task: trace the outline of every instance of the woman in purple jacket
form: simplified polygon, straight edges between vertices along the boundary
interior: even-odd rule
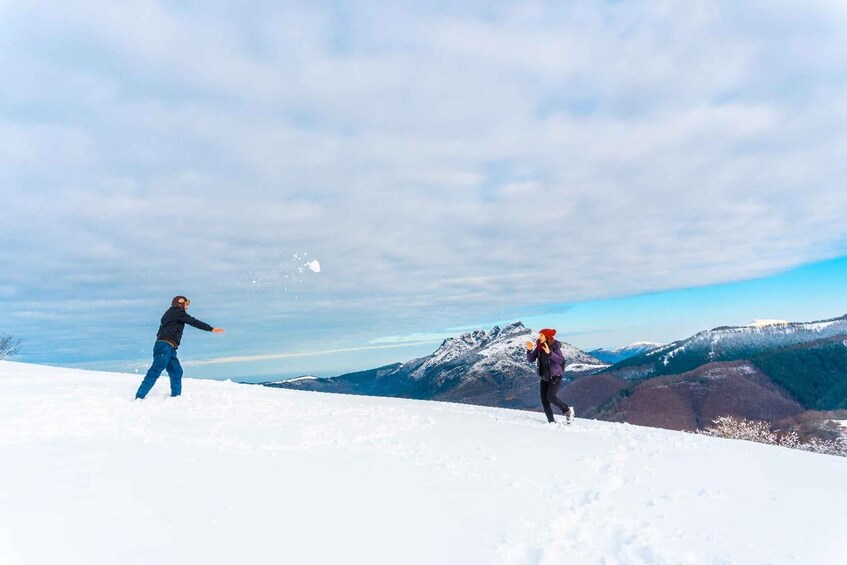
[[[554,339],[556,329],[542,329],[535,345],[530,340],[526,342],[528,362],[537,362],[538,373],[541,378],[540,387],[541,402],[549,423],[555,422],[551,407],[551,403],[560,408],[565,416],[568,424],[572,422],[574,415],[574,410],[558,398],[557,393],[561,385],[564,372],[564,366],[565,360],[561,351],[561,343]]]

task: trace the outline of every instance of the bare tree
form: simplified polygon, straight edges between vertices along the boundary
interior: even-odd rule
[[[17,351],[20,344],[20,340],[11,335],[0,335],[0,360],[1,360],[8,356],[14,355]]]
[[[698,431],[697,433],[710,436],[731,439],[737,439],[780,446],[818,453],[847,457],[847,437],[842,437],[835,440],[828,440],[815,437],[811,437],[808,441],[801,441],[796,431],[775,431],[768,422],[749,420],[732,416],[722,416],[713,421],[714,425]]]

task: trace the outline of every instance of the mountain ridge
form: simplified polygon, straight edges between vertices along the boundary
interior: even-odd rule
[[[330,377],[292,382],[266,383],[265,386],[294,389],[460,402],[474,404],[515,408],[535,408],[539,403],[537,396],[538,379],[534,364],[527,362],[525,341],[534,341],[536,333],[519,321],[501,327],[496,325],[490,330],[476,330],[446,339],[431,355],[409,361],[360,372]],[[561,342],[566,365],[577,370],[570,372],[577,374],[607,366],[594,357],[565,342]]]
[[[675,429],[695,430],[707,425],[715,416],[728,415],[744,418],[804,421],[806,428],[813,428],[816,417],[824,430],[827,411],[847,409],[847,315],[813,322],[787,322],[779,320],[759,320],[748,326],[719,326],[638,354],[610,366],[568,344],[562,346],[570,369],[560,396],[584,416],[615,421],[626,421]],[[533,339],[534,333],[519,322],[488,331],[478,330],[444,340],[432,354],[418,359],[336,377],[283,382],[265,385],[305,390],[437,400],[539,411],[538,378],[533,365],[526,362],[524,341]],[[831,432],[821,431],[822,439]]]
[[[614,364],[624,360],[656,349],[663,346],[664,344],[646,341],[639,341],[631,344],[613,349],[600,348],[588,351],[588,353],[598,359],[606,363]]]
[[[847,315],[838,317],[810,322],[794,322],[764,325],[730,326],[719,326],[710,330],[704,330],[685,339],[676,341],[648,352],[631,357],[604,369],[604,373],[613,373],[624,378],[641,379],[656,376],[685,373],[709,362],[738,360],[752,357],[765,351],[839,335],[847,335]]]

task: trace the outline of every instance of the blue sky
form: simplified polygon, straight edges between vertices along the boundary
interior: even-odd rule
[[[679,338],[709,326],[767,317],[802,319],[843,314],[843,258],[847,253],[847,59],[847,10],[842,2],[774,3],[701,2],[353,3],[172,3],[151,1],[105,7],[97,2],[60,3],[0,2],[0,265],[0,329],[26,340],[20,360],[120,370],[146,369],[158,318],[175,293],[191,296],[195,315],[227,330],[223,336],[189,335],[181,354],[195,376],[329,373],[406,359],[432,350],[431,340],[473,326],[521,318],[530,325],[560,325],[582,347]],[[268,359],[194,365],[189,362],[263,356]],[[303,268],[313,258],[321,262],[320,274]]]

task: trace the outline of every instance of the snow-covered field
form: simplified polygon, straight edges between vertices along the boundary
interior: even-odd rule
[[[141,376],[91,372],[0,362],[0,564],[30,564],[433,563],[571,563],[847,563],[843,513],[847,505],[847,460],[769,446],[579,419],[571,427],[546,425],[543,414],[439,403],[313,393],[186,379],[183,398],[168,399],[166,375],[143,403],[131,400]]]

